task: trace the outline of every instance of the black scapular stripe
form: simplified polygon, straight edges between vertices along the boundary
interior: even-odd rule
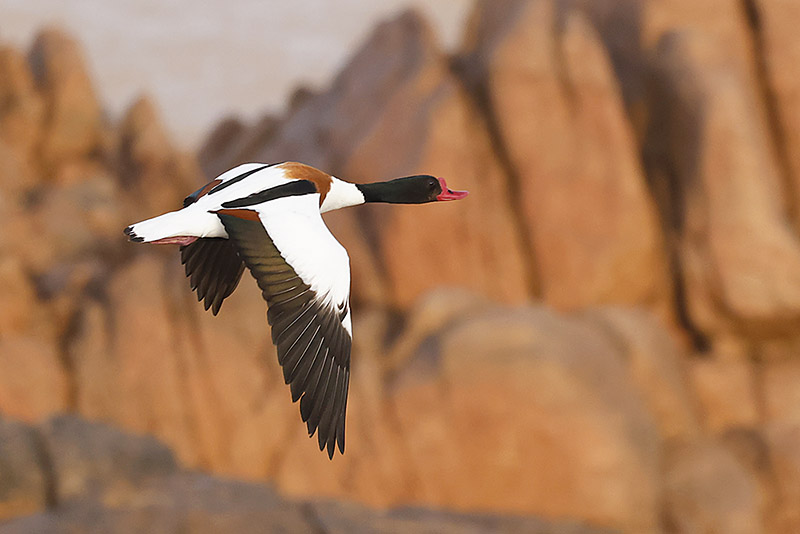
[[[229,180],[224,181],[216,186],[210,190],[208,194],[211,195],[225,188],[237,183],[253,174],[276,164],[268,164],[258,168],[248,171],[236,177]]]
[[[267,189],[250,195],[244,198],[222,203],[222,208],[240,208],[259,204],[279,198],[317,193],[317,188],[313,182],[306,180],[298,180]]]
[[[197,201],[201,193],[206,186],[204,185],[183,199],[183,208],[185,208]]]

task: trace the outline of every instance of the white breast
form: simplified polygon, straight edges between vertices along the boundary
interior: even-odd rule
[[[346,207],[358,205],[364,203],[365,199],[363,195],[356,185],[339,179],[335,177],[331,177],[331,187],[320,207],[320,212],[323,213]]]

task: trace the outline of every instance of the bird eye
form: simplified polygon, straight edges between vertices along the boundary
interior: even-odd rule
[[[429,181],[428,179],[428,185],[429,189],[434,190],[438,184],[438,181],[434,179],[430,179]]]

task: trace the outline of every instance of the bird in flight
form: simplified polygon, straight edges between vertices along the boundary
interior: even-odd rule
[[[225,172],[184,199],[183,208],[129,226],[123,231],[134,242],[180,245],[181,259],[191,286],[206,309],[217,315],[225,298],[235,290],[246,266],[255,279],[268,306],[267,317],[285,381],[290,387],[293,402],[300,401],[301,418],[307,425],[310,437],[317,433],[319,446],[332,459],[336,446],[343,455],[345,446],[345,417],[349,384],[352,325],[349,302],[350,284],[349,258],[345,249],[333,236],[323,221],[320,213],[370,202],[413,204],[463,199],[468,192],[449,190],[444,179],[426,175],[415,175],[378,183],[356,184],[345,181],[303,163],[286,162],[277,164],[247,163]]]

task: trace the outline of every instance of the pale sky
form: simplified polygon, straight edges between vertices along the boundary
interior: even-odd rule
[[[195,147],[219,118],[233,113],[251,121],[268,111],[280,111],[292,89],[300,83],[323,89],[377,22],[415,4],[432,23],[443,46],[451,49],[457,44],[472,0],[297,0],[290,2],[282,0],[0,0],[0,41],[27,50],[39,28],[47,24],[64,28],[81,41],[101,100],[115,119],[139,93],[153,96],[176,143],[187,148]]]

